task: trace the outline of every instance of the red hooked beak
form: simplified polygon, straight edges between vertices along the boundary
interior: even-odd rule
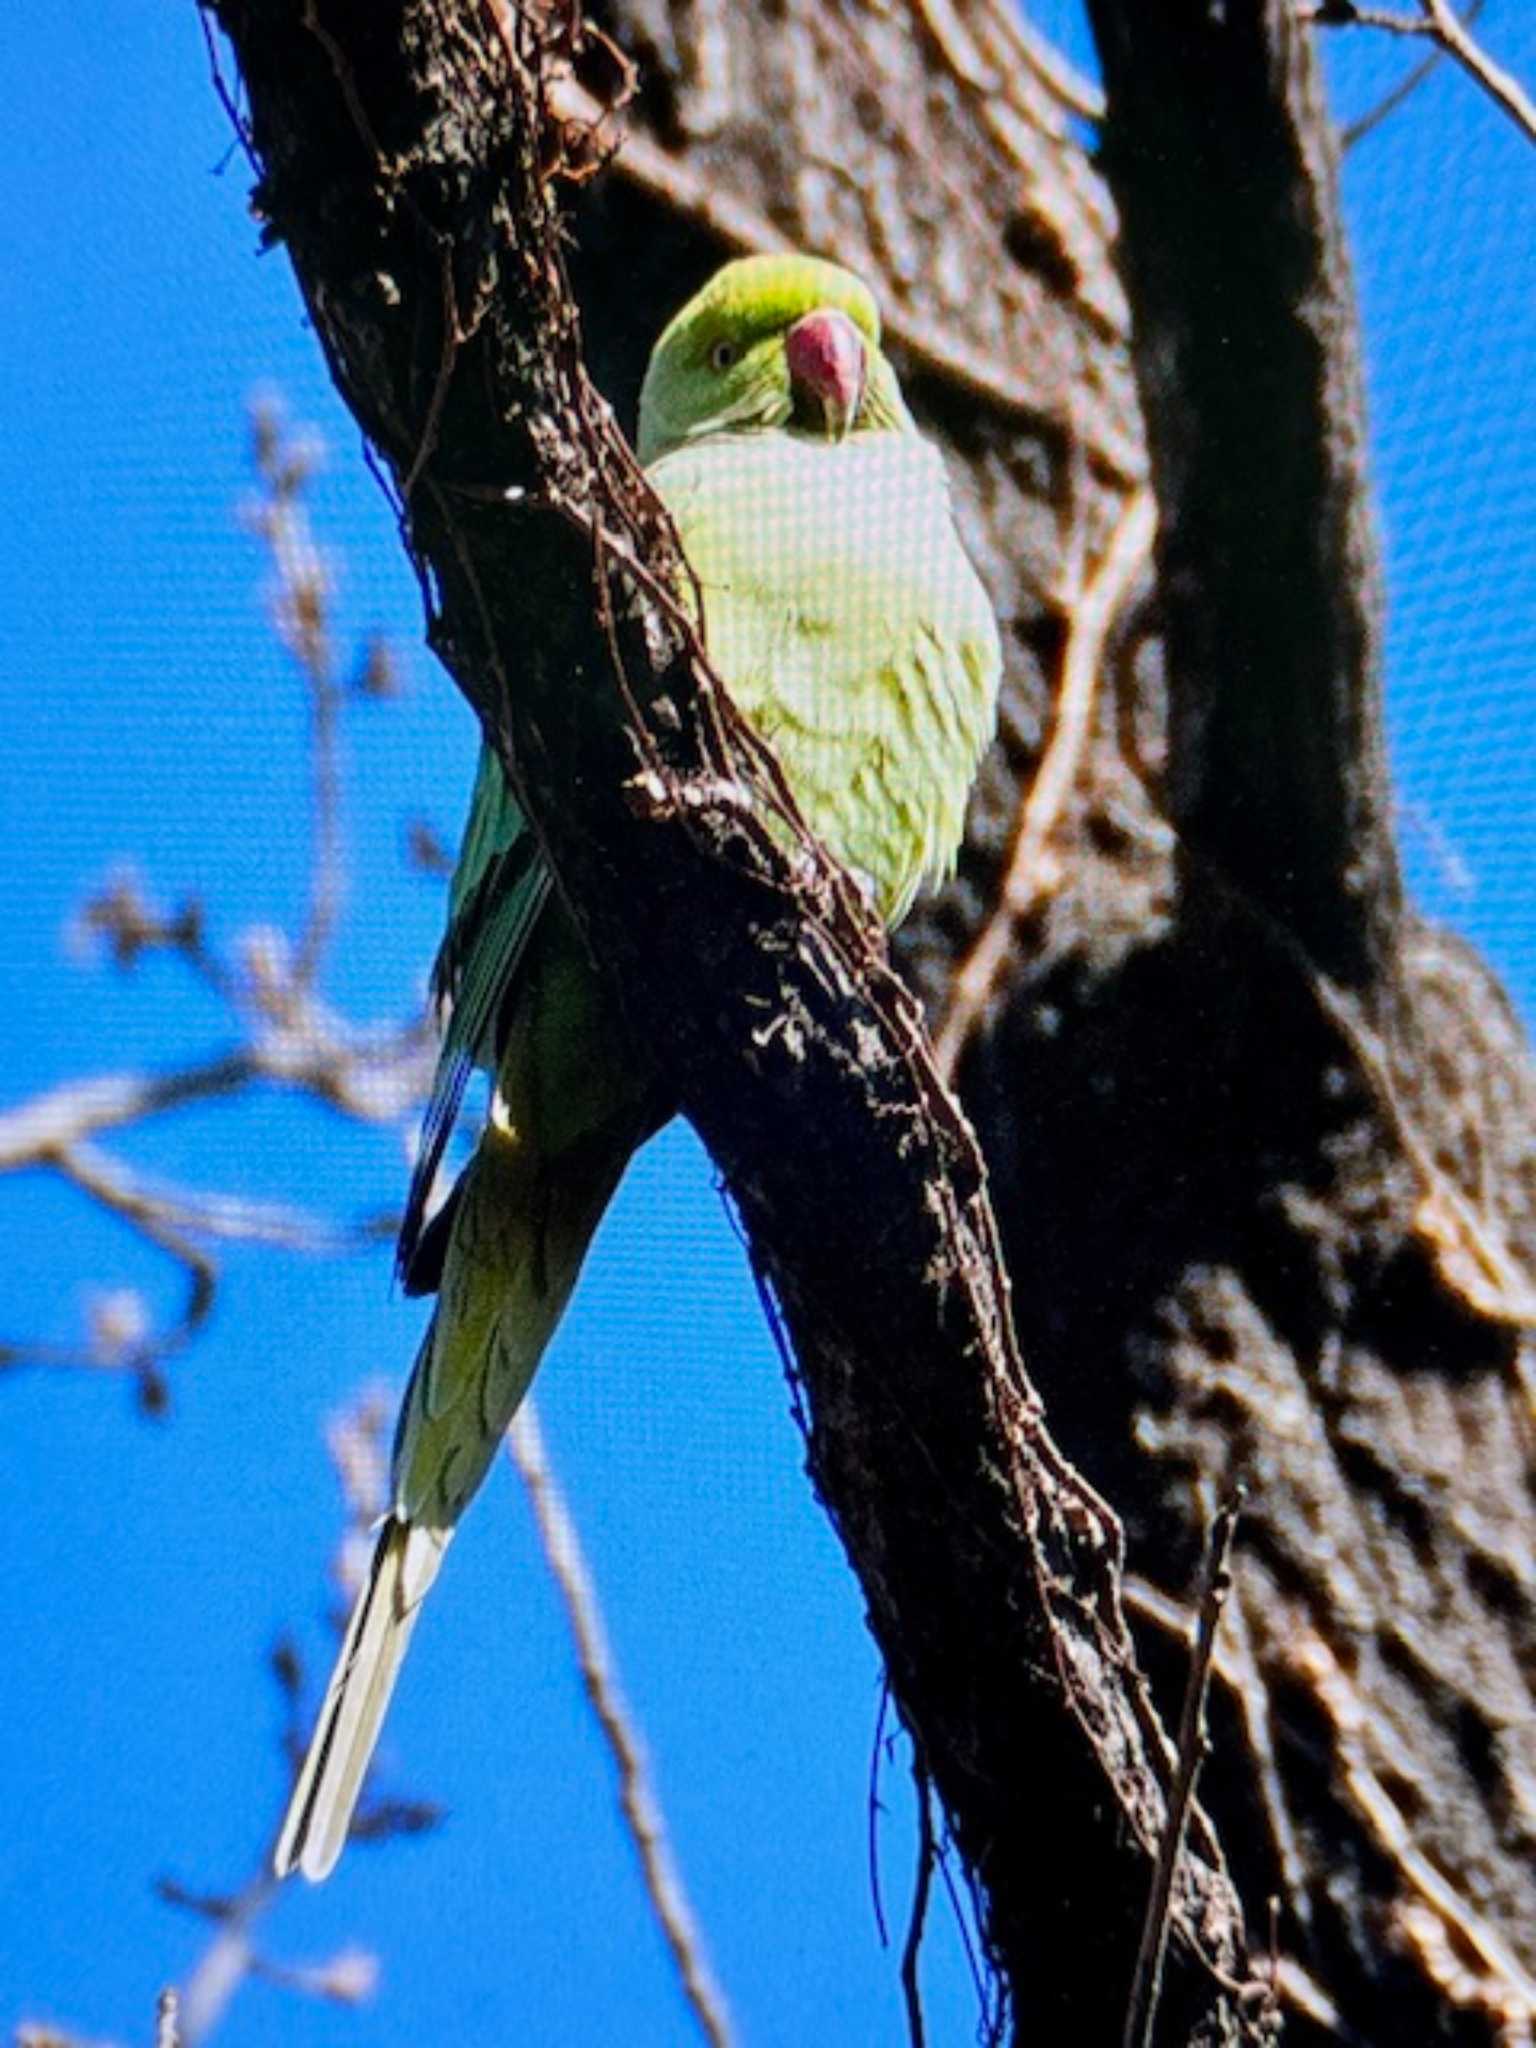
[[[866,344],[854,321],[835,308],[820,308],[798,320],[788,331],[784,345],[797,412],[806,407],[821,420],[830,437],[841,441],[851,429],[863,398],[867,372]]]

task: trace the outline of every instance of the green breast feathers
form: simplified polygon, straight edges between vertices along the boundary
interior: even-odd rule
[[[789,432],[727,433],[690,443],[656,461],[649,474],[675,521],[701,591],[705,645],[734,701],[776,752],[810,827],[867,886],[889,924],[901,920],[919,887],[942,880],[953,866],[971,783],[994,722],[1000,648],[991,608],[955,532],[942,460],[916,430],[906,426],[837,441]]]

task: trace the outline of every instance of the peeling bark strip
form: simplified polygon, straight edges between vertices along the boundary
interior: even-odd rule
[[[634,1028],[725,1172],[796,1346],[815,1477],[861,1579],[902,1712],[914,1729],[983,1904],[984,1933],[1029,2040],[1109,2040],[1125,2000],[1152,1855],[1164,1825],[1167,1745],[1144,1691],[1119,1609],[1117,1521],[1053,1448],[1015,1346],[983,1169],[968,1127],[938,1083],[913,1001],[895,977],[855,892],[808,841],[793,872],[763,829],[763,807],[788,805],[770,762],[741,731],[666,595],[678,561],[666,526],[581,367],[576,321],[560,267],[556,187],[565,145],[543,113],[551,64],[581,67],[595,54],[566,9],[365,0],[217,0],[246,88],[259,211],[290,254],[337,384],[402,487],[406,533],[428,592],[432,641],[504,750],[575,912],[618,985]],[[1232,2043],[1262,2036],[1242,1989],[1242,1923],[1208,1824],[1198,1816],[1175,1886],[1165,2017],[1171,2040]]]

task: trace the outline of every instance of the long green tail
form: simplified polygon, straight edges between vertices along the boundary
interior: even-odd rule
[[[296,1868],[314,1882],[328,1875],[342,1850],[412,1629],[461,1513],[480,1485],[564,1310],[588,1247],[632,1152],[651,1126],[643,1068],[636,1062],[569,927],[551,916],[549,937],[538,945],[503,1054],[492,1116],[456,1194],[436,1311],[408,1387],[395,1449],[393,1507],[381,1528],[369,1577],[358,1599],[272,1858],[279,1877]]]

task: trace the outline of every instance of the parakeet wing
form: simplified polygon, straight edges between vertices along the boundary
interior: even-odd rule
[[[514,982],[530,938],[549,895],[551,876],[492,748],[482,747],[470,812],[451,889],[447,929],[432,972],[432,996],[447,1021],[398,1241],[397,1266],[408,1285],[421,1243],[427,1205],[474,1065],[494,1060],[493,1032],[500,1006]]]

